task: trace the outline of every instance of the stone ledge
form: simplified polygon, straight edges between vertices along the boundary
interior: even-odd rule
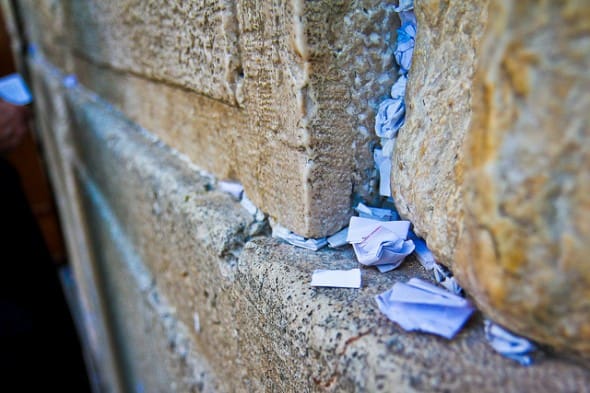
[[[590,371],[556,358],[546,358],[530,368],[523,368],[493,352],[484,341],[480,316],[476,316],[460,335],[450,342],[433,336],[404,332],[378,312],[373,297],[396,282],[414,276],[426,277],[426,272],[411,258],[401,269],[382,275],[371,269],[363,269],[363,288],[359,290],[309,288],[310,273],[316,268],[352,267],[357,265],[350,250],[310,252],[267,238],[248,239],[247,228],[251,220],[246,212],[227,195],[207,190],[210,180],[196,172],[174,152],[148,137],[145,132],[81,88],[66,91],[75,131],[74,146],[77,153],[77,166],[95,183],[122,226],[141,262],[156,278],[157,289],[175,311],[173,317],[185,326],[194,326],[195,313],[200,321],[199,329],[192,329],[189,334],[196,351],[194,355],[205,360],[220,378],[219,391],[389,391],[396,389],[407,391],[569,391],[573,392],[588,391]],[[105,258],[105,263],[116,265],[122,263],[114,258]],[[99,239],[96,246],[109,246]],[[88,224],[88,231],[99,230]]]

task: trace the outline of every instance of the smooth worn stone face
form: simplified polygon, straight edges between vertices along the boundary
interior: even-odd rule
[[[474,84],[473,119],[466,142],[464,195],[465,211],[465,233],[460,242],[455,265],[460,280],[474,295],[479,305],[493,318],[520,333],[562,350],[573,351],[590,360],[590,269],[587,261],[590,249],[590,3],[575,1],[539,3],[532,1],[517,2],[503,1],[493,4],[489,11],[490,18],[481,46],[479,63]]]
[[[533,2],[489,2],[417,1],[418,37],[407,90],[408,118],[399,135],[392,172],[393,193],[401,214],[413,222],[418,233],[423,235],[441,262],[453,268],[457,278],[487,315],[511,330],[562,350],[590,356],[590,271],[585,260],[589,252],[590,226],[590,146],[587,142],[590,131],[590,67],[590,7],[574,1],[540,4]]]

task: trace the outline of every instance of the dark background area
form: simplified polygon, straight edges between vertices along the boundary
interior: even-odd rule
[[[67,260],[61,232],[51,191],[33,133],[29,131],[22,144],[6,156],[0,156],[0,298],[0,391],[11,392],[90,392],[80,344],[58,275],[58,268],[65,269]],[[0,77],[16,71],[3,19],[0,13]]]

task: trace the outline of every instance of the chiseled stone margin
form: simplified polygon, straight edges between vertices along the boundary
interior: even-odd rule
[[[187,327],[193,326],[197,312],[200,327],[189,332],[197,356],[202,356],[219,377],[219,391],[254,391],[273,390],[306,391],[389,391],[396,389],[407,391],[497,391],[500,386],[503,391],[588,391],[590,372],[576,365],[549,358],[532,367],[520,367],[493,352],[484,341],[481,320],[477,316],[456,339],[449,341],[428,335],[407,333],[387,320],[378,310],[373,297],[397,281],[427,275],[416,261],[411,260],[391,274],[380,274],[373,269],[363,269],[363,288],[359,290],[309,288],[309,278],[314,268],[349,268],[357,265],[350,250],[310,252],[267,238],[248,239],[247,228],[252,219],[230,196],[209,190],[210,179],[200,174],[184,160],[82,88],[66,91],[75,137],[76,165],[97,188],[120,224],[139,260],[155,279],[154,287],[174,311],[171,316]],[[94,236],[96,249],[108,246],[100,236]],[[105,264],[122,264],[115,257],[103,259]],[[91,232],[98,231],[90,225],[86,228]],[[154,339],[142,333],[143,339]],[[135,285],[131,279],[126,285]]]

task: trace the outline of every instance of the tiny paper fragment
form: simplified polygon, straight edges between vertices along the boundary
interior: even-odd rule
[[[71,74],[64,77],[62,82],[63,82],[64,87],[68,88],[72,88],[78,85],[77,77],[75,75]]]
[[[530,341],[522,337],[516,335],[489,320],[485,320],[484,324],[486,339],[495,351],[506,357],[516,361],[524,366],[530,366],[533,362],[531,354],[537,348]]]
[[[397,219],[398,217],[397,213],[389,209],[381,208],[370,207],[366,205],[361,202],[353,209],[358,213],[359,217],[372,219],[380,221],[392,221]]]
[[[435,280],[449,291],[457,295],[461,295],[463,292],[463,290],[451,273],[447,268],[435,262],[434,266],[433,273]]]
[[[14,105],[20,105],[18,106],[26,105],[32,102],[32,96],[22,77],[18,73],[14,73],[1,78],[0,79],[0,98],[5,101]]]
[[[265,218],[265,214],[247,197],[245,193],[242,193],[242,198],[241,196],[240,204],[254,217],[256,221],[263,221]]]
[[[312,275],[311,286],[326,287],[351,288],[361,288],[361,272],[359,268],[348,270],[325,270],[319,269],[314,271]]]
[[[450,339],[454,337],[470,317],[474,310],[470,303],[465,299],[417,278],[412,278],[406,283],[398,282],[389,290],[377,296],[376,300],[379,308],[390,320],[399,324],[405,331],[420,331],[438,335]]]
[[[218,181],[217,186],[220,191],[227,193],[233,196],[235,199],[240,200],[242,197],[244,190],[242,184],[236,181]]]
[[[272,237],[282,239],[295,246],[311,250],[316,251],[326,246],[328,242],[326,237],[314,239],[315,238],[306,238],[302,236],[296,234],[292,232],[286,228],[275,222],[271,222],[272,232]]]
[[[427,270],[433,270],[437,263],[434,256],[427,246],[426,242],[421,238],[420,238],[411,230],[409,236],[413,240],[415,247],[415,254],[418,260],[423,267]]]

